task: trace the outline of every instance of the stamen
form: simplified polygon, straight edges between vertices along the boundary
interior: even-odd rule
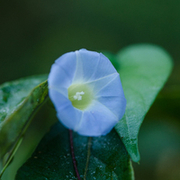
[[[80,96],[86,94],[82,91],[80,92],[76,92],[76,95],[73,96],[75,100],[79,100],[77,101],[82,100],[82,96]]]
[[[88,85],[80,84],[75,84],[71,85],[68,89],[68,97],[70,101],[71,101],[73,106],[78,109],[83,110],[87,108],[91,103],[94,97],[90,87]]]

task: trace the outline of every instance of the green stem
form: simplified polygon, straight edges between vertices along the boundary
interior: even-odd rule
[[[91,151],[92,141],[92,137],[89,137],[88,143],[88,147],[87,158],[85,170],[84,176],[84,180],[86,180],[87,173],[89,164],[90,157]]]

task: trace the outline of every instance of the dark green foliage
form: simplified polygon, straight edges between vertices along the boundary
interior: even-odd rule
[[[109,180],[113,179],[120,180],[120,179],[127,180],[133,180],[133,171],[129,157],[122,142],[114,129],[108,135],[100,137],[92,138],[81,136],[76,133],[73,133],[74,148],[77,165],[80,175],[82,179],[86,178],[88,180],[94,179],[105,180]],[[43,139],[32,156],[22,167],[18,172],[16,179],[19,180],[33,180],[42,179],[55,180],[64,179],[62,180],[77,179],[75,173],[72,161],[70,146],[70,141],[69,136],[68,129],[64,128],[60,123],[57,123],[51,130]],[[89,159],[89,164],[88,162],[87,158]],[[84,176],[86,173],[86,177]]]

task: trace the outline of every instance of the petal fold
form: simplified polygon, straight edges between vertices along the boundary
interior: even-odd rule
[[[91,108],[84,112],[84,114],[82,119],[79,125],[78,129],[76,129],[77,132],[82,135],[87,136],[98,136],[105,135],[111,131],[111,130],[115,125],[118,121],[118,119],[115,114],[102,104],[97,101],[94,101],[92,106],[91,107]]]

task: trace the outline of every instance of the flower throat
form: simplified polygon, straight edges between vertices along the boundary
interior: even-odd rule
[[[92,93],[90,89],[87,85],[83,84],[75,84],[71,85],[68,89],[68,97],[70,101],[71,101],[73,106],[78,109],[83,110],[85,109],[90,105],[93,98],[93,97]]]

